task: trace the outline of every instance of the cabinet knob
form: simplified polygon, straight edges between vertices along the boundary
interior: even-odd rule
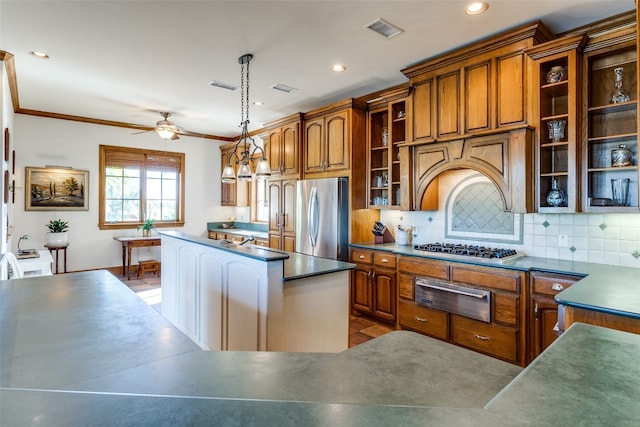
[[[425,323],[429,322],[428,321],[428,319],[416,316],[415,319],[420,322]]]
[[[564,290],[564,286],[562,284],[558,283],[554,283],[551,287],[551,289],[556,291],[560,291]]]
[[[478,334],[474,334],[475,338],[479,339],[480,340],[487,341],[491,340],[491,338],[486,336],[483,336]]]
[[[359,259],[364,259],[365,257],[365,256],[361,254],[360,256],[359,254]]]
[[[389,262],[387,258],[383,258],[381,261],[381,262],[386,263],[388,263]]]

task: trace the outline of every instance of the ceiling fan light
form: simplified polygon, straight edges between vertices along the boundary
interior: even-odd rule
[[[176,132],[171,126],[161,125],[155,129],[159,136],[163,139],[171,139],[176,133]]]
[[[240,167],[238,171],[238,181],[243,182],[247,182],[252,180],[252,175],[250,167],[249,167],[248,163],[244,162],[243,162]]]
[[[263,180],[271,176],[271,171],[268,160],[266,158],[262,157],[258,162],[256,168],[256,178],[259,180]]]
[[[236,179],[235,172],[233,166],[230,165],[232,164],[227,164],[224,168],[223,170],[221,179],[222,183],[231,184],[235,183]]]

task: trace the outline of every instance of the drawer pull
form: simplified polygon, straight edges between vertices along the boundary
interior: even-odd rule
[[[360,256],[359,254],[359,259],[364,259],[365,257],[365,256],[361,254]]]
[[[483,336],[478,334],[474,334],[474,336],[478,339],[485,341],[487,341],[491,340],[491,338],[486,336]]]
[[[380,261],[384,263],[388,263],[389,262],[388,259],[384,258]]]
[[[421,317],[416,316],[415,319],[420,322],[427,323],[428,321],[429,320]]]
[[[558,283],[554,283],[551,287],[552,290],[556,291],[560,291],[564,290],[564,286],[562,284]]]

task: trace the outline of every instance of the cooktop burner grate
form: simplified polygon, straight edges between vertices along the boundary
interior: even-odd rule
[[[440,254],[476,257],[491,260],[503,260],[519,258],[523,256],[513,249],[493,248],[477,245],[470,245],[446,243],[429,243],[413,245],[415,250],[437,253]]]

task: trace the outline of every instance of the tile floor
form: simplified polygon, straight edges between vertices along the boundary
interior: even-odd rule
[[[161,278],[147,272],[144,278],[132,277],[128,280],[123,276],[120,268],[108,269],[113,274],[146,302],[160,312],[161,296]],[[349,348],[353,347],[394,330],[393,326],[359,315],[351,315],[349,327]]]

